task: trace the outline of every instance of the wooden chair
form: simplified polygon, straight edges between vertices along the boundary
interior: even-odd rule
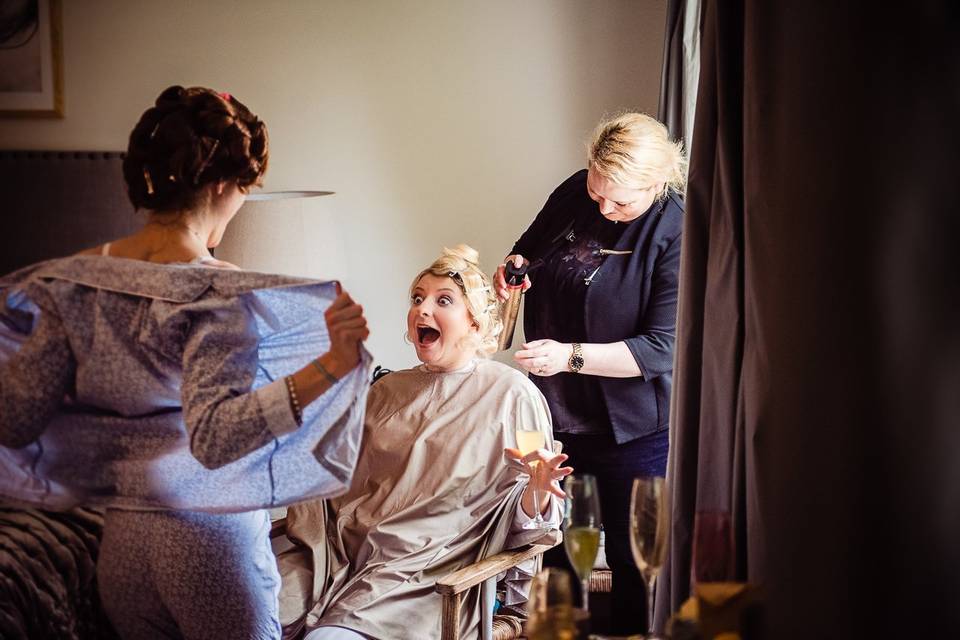
[[[503,551],[452,573],[439,580],[436,585],[436,591],[442,598],[441,640],[460,640],[460,617],[462,596],[464,592],[487,581],[495,581],[498,575],[526,560],[536,557],[562,542],[562,534],[556,530],[548,532],[538,540],[517,548]],[[494,616],[493,625],[499,632],[496,637],[501,640],[519,637],[522,622],[505,619],[497,620],[498,616]],[[280,518],[273,521],[270,535],[271,539],[286,535],[286,518]],[[294,630],[284,629],[284,638],[299,637],[302,630]]]
[[[489,580],[494,581],[498,575],[524,561],[539,555],[562,542],[562,534],[555,530],[549,532],[541,538],[529,544],[513,549],[501,552],[450,574],[439,580],[435,588],[443,599],[442,608],[441,640],[460,640],[460,618],[462,594],[469,589]]]

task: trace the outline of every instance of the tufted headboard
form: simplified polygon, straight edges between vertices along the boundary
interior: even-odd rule
[[[0,275],[41,260],[72,254],[80,250],[133,232],[142,226],[143,217],[135,212],[127,197],[122,171],[122,153],[116,152],[0,151]]]

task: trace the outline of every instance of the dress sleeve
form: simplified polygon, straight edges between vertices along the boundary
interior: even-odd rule
[[[673,352],[675,340],[681,243],[681,236],[677,235],[670,243],[656,262],[651,280],[651,294],[643,316],[641,332],[637,335],[624,340],[637,363],[644,379],[649,380],[671,371],[673,364]]]
[[[229,302],[193,313],[183,352],[182,400],[191,453],[207,468],[216,469],[234,461],[298,427],[290,405],[289,395],[282,378],[255,390],[251,389],[257,374],[259,337],[255,330],[253,318],[243,299],[238,297]]]
[[[41,288],[36,287],[29,297],[39,308],[33,329],[21,346],[0,369],[0,445],[11,448],[22,448],[37,439],[58,410],[71,387],[77,367],[62,320],[54,303]]]

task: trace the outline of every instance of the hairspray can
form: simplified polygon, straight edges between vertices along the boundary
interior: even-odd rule
[[[524,281],[529,265],[525,263],[518,268],[512,260],[505,264],[504,276],[509,292],[509,296],[501,308],[501,315],[503,323],[503,329],[499,337],[498,348],[500,351],[511,348],[512,340],[519,311]]]

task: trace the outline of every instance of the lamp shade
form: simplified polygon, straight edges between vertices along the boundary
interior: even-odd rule
[[[228,226],[220,244],[215,251],[216,258],[235,264],[246,270],[327,280],[340,279],[346,275],[345,259],[346,255],[344,238],[329,198],[322,197],[333,193],[328,191],[278,191],[251,194]]]

